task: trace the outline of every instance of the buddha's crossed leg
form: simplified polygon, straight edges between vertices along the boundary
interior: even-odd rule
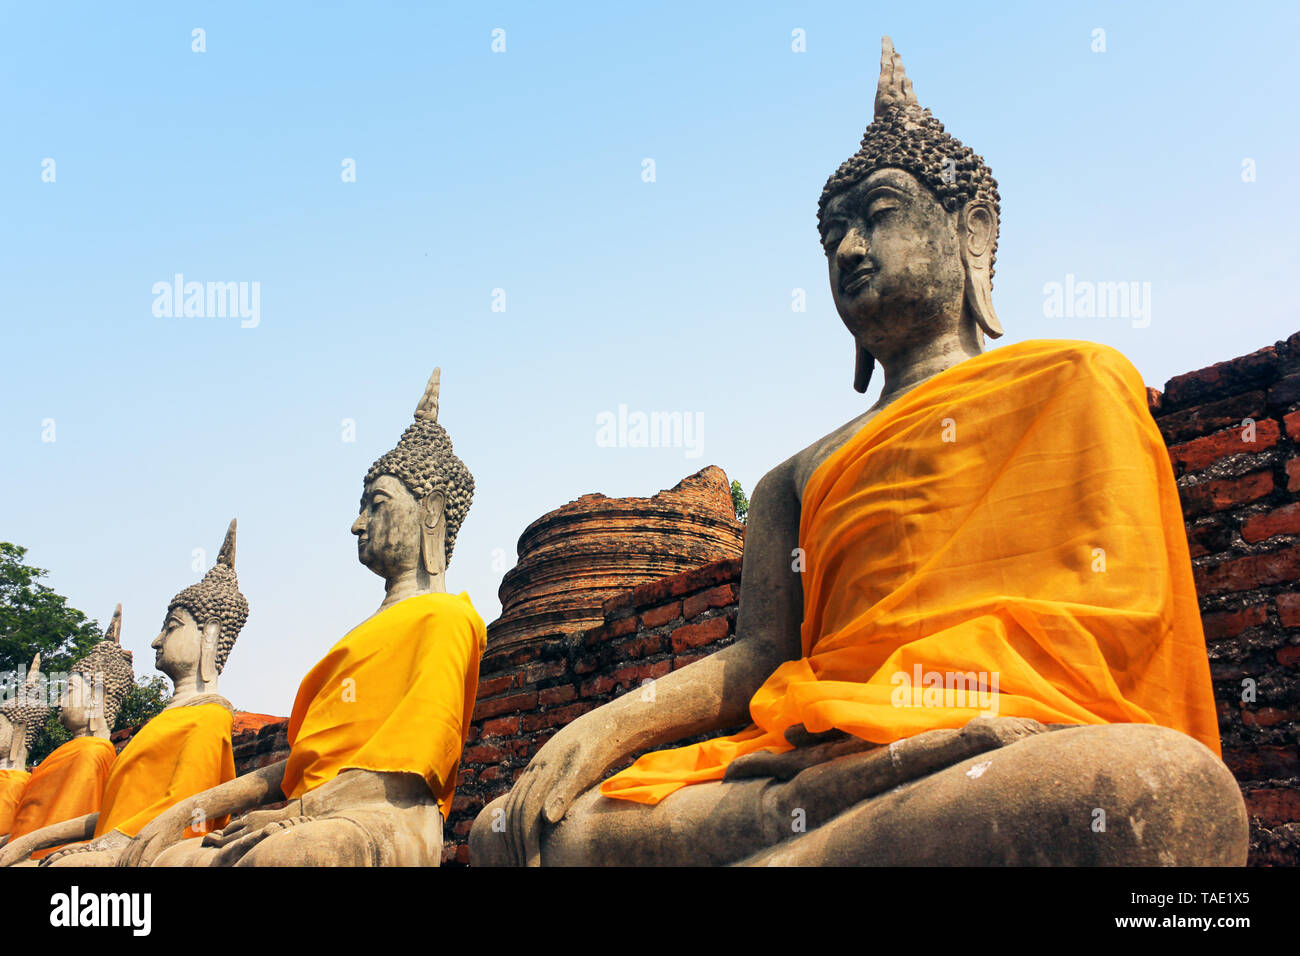
[[[956,730],[934,731],[864,753],[840,756],[804,769],[787,780],[738,778],[684,787],[654,807],[603,798],[597,788],[580,796],[562,822],[545,830],[541,848],[544,864],[799,864],[1213,864],[1234,863],[1246,826],[1244,806],[1232,775],[1212,753],[1187,735],[1153,725],[1103,725],[1047,730],[1036,722],[1001,717]],[[471,864],[508,863],[507,841],[489,826],[504,798],[487,807],[471,833]]]
[[[280,820],[221,845],[212,845],[220,840],[187,840],[164,851],[155,862],[156,866],[430,866],[440,864],[443,819],[435,802],[424,805],[405,807],[378,806],[341,809],[316,818],[296,817]]]

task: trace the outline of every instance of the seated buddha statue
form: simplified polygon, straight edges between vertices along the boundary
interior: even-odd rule
[[[353,524],[360,563],[385,580],[385,596],[376,613],[349,631],[302,680],[290,715],[288,758],[181,802],[138,833],[122,865],[269,866],[438,866],[441,861],[443,823],[450,807],[477,690],[479,663],[486,641],[485,625],[465,593],[447,594],[444,574],[473,493],[473,478],[453,450],[445,429],[437,423],[439,371],[435,370],[411,424],[395,448],[373,463],[365,479],[359,515]],[[188,818],[197,811],[237,816],[228,826],[199,840],[179,840]]]
[[[28,671],[25,682],[14,688],[13,694],[0,703],[0,846],[6,841],[12,829],[13,819],[31,774],[26,771],[27,755],[48,714],[49,708],[44,699],[40,670],[40,654],[37,652]]]
[[[232,733],[234,707],[218,692],[218,680],[248,615],[248,603],[239,589],[235,568],[237,524],[231,521],[216,562],[201,581],[178,592],[169,603],[161,631],[151,645],[155,652],[155,667],[173,682],[173,697],[164,710],[144,724],[113,762],[103,783],[99,811],[84,822],[92,839],[51,853],[41,865],[54,866],[103,867],[115,865],[128,841],[150,820],[183,799],[234,777]],[[195,814],[184,834],[197,837],[226,821]],[[53,826],[30,836],[45,843],[56,837]]]
[[[61,845],[93,836],[93,821],[101,806],[104,786],[118,754],[109,737],[123,700],[135,682],[131,653],[120,646],[122,611],[119,603],[102,640],[96,643],[88,654],[73,664],[58,701],[60,723],[73,737],[50,753],[33,771],[14,814],[9,840],[0,851],[0,865],[12,865],[45,858]]]
[[[1180,505],[1165,445],[1148,412],[1144,382],[1114,349],[1079,341],[1028,341],[985,352],[983,338],[1003,332],[990,300],[1001,203],[989,167],[922,108],[887,37],[872,120],[857,152],[830,177],[820,199],[819,224],[835,308],[854,338],[856,390],[864,392],[877,361],[884,369],[882,393],[872,407],[766,473],[750,498],[735,643],[655,681],[654,694],[630,693],[573,720],[540,748],[510,791],[483,809],[469,836],[471,865],[1242,864],[1248,847],[1242,794],[1219,756],[1218,725]],[[655,748],[736,727],[744,730],[684,746]]]

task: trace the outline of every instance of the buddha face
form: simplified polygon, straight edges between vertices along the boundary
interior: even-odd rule
[[[927,188],[910,173],[898,168],[878,169],[828,202],[823,223],[823,244],[827,254],[831,289],[839,314],[860,345],[875,355],[887,355],[919,336],[932,337],[954,329],[961,318],[965,276],[959,232],[960,213],[947,213]]]
[[[173,607],[168,613],[161,632],[150,645],[156,651],[155,668],[170,678],[174,682],[188,674],[195,672],[201,659],[203,630],[191,612],[183,607]]]
[[[70,674],[59,703],[60,708],[59,721],[66,729],[75,734],[89,728],[94,717],[102,708],[102,689],[97,696],[95,689],[82,673],[74,671]]]
[[[421,560],[422,505],[399,479],[390,475],[379,475],[365,486],[360,513],[350,529],[358,537],[358,558],[361,563],[379,576],[389,579],[416,568]]]

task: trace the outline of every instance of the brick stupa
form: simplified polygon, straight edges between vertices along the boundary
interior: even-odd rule
[[[502,615],[488,627],[488,648],[495,652],[545,637],[574,633],[601,624],[603,602],[638,585],[711,562],[741,556],[744,526],[735,520],[729,480],[720,467],[709,466],[650,498],[609,498],[602,494],[587,494],[538,518],[525,529],[518,542],[518,564],[505,574],[499,589]]]

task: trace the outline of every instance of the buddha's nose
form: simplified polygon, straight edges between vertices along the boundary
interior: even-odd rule
[[[837,260],[842,271],[850,271],[854,268],[866,257],[868,250],[866,241],[863,235],[855,226],[847,231],[836,252]]]
[[[359,535],[364,532],[365,526],[364,515],[358,515],[351,528],[351,532],[355,535]]]
[[[165,632],[160,632],[158,636],[151,643],[150,647],[154,649],[161,649],[164,640]]]

